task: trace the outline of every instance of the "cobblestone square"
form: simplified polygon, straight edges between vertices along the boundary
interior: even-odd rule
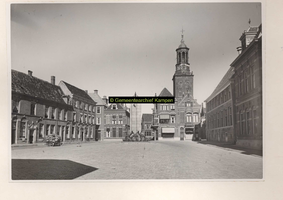
[[[21,159],[24,161],[29,160],[38,164],[28,166],[30,174],[28,180],[54,180],[54,175],[58,174],[58,170],[64,171],[65,177],[73,177],[74,180],[112,180],[135,179],[139,180],[172,179],[251,179],[262,179],[263,169],[263,160],[261,155],[254,154],[252,151],[248,152],[244,150],[207,144],[194,142],[189,140],[184,141],[160,140],[162,141],[140,142],[132,142],[110,141],[63,145],[59,147],[36,146],[34,147],[12,147],[12,157],[13,161]],[[13,176],[13,180],[19,180],[21,176],[26,171],[25,166],[15,166],[18,164],[12,162],[12,174],[18,176]],[[42,172],[46,177],[38,176],[38,172],[39,164],[44,161],[48,162],[48,160],[58,160],[55,166],[45,167]],[[77,176],[71,176],[67,173],[73,173],[77,170],[81,170]],[[84,168],[96,169],[83,172],[80,168],[80,164]],[[62,160],[66,161],[63,165],[57,164]],[[51,169],[48,173],[45,170]],[[57,179],[64,179],[64,175],[63,177]],[[72,164],[67,163],[76,163],[76,165]]]

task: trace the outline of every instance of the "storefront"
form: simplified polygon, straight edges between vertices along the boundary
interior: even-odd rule
[[[162,128],[161,131],[161,136],[164,138],[173,138],[175,133],[175,128]]]

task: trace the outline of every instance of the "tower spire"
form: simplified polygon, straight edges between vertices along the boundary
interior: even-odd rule
[[[181,39],[181,43],[184,43],[183,37],[185,36],[183,35],[184,31],[183,26],[181,32],[182,32]]]
[[[249,26],[250,28],[251,20],[251,19],[249,19],[248,24],[249,22]]]

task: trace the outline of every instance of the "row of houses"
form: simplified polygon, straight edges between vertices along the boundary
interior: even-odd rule
[[[263,112],[262,105],[262,27],[261,25],[257,27],[250,27],[240,36],[241,46],[237,48],[239,54],[236,59],[232,62],[230,67],[218,85],[209,97],[205,100],[207,109],[206,118],[207,125],[206,128],[206,136],[209,141],[231,143],[250,148],[258,149],[262,149],[262,116]]]
[[[85,90],[83,90],[64,81],[60,81],[58,85],[55,84],[55,76],[52,76],[50,82],[45,81],[33,76],[33,72],[29,70],[27,74],[12,69],[11,77],[12,83],[12,94],[11,109],[12,117],[11,144],[18,144],[43,143],[48,135],[59,135],[64,143],[78,141],[96,141],[108,138],[124,137],[129,132],[130,116],[129,110],[126,106],[119,104],[113,104],[109,105],[105,96],[102,98],[98,95],[98,91],[94,89],[94,93],[89,93]]]

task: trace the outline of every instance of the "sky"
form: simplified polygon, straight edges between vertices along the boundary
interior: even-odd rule
[[[89,92],[97,89],[100,96],[133,96],[135,92],[140,96],[150,96],[159,95],[165,86],[173,95],[173,83],[172,78],[175,72],[176,52],[181,40],[181,30],[184,29],[184,42],[190,48],[189,55],[190,68],[194,75],[194,97],[200,104],[211,94],[229,68],[231,64],[238,54],[236,48],[241,45],[239,39],[244,30],[248,29],[249,25],[248,21],[251,20],[251,26],[257,26],[262,23],[261,12],[261,3],[99,3],[85,4],[79,3],[77,4],[12,4],[11,9],[11,68],[25,73],[29,70],[33,71],[33,76],[50,82],[50,76],[56,76],[56,85],[62,80]],[[142,105],[142,113],[152,113],[152,105]]]

